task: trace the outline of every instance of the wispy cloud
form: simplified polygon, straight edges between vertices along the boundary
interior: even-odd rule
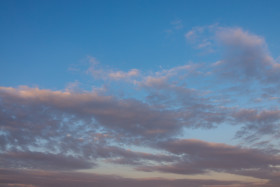
[[[49,187],[47,186],[59,187],[63,186],[72,187],[81,185],[86,186],[90,186],[94,185],[101,186],[117,186],[115,187],[124,186],[131,186],[140,187],[145,186],[149,187],[158,186],[162,186],[185,187],[186,185],[195,187],[206,186],[218,186],[222,185],[226,187],[231,187],[232,185],[244,187],[249,183],[244,183],[237,181],[223,181],[213,180],[191,179],[181,179],[169,180],[157,178],[137,179],[129,179],[116,176],[108,175],[100,175],[87,173],[59,172],[33,171],[17,170],[5,170],[1,169],[0,172],[2,175],[3,181],[0,185],[7,186],[14,186],[18,185],[27,186],[32,186]],[[53,180],[48,180],[51,178]]]

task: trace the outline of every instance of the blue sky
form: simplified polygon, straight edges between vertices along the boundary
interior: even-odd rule
[[[36,84],[46,88],[52,87],[58,89],[64,88],[66,82],[77,80],[77,76],[68,71],[69,66],[77,64],[88,55],[94,56],[103,64],[119,69],[127,69],[137,68],[143,70],[156,70],[159,66],[170,67],[184,64],[189,61],[206,60],[210,57],[200,57],[197,51],[192,51],[190,47],[185,41],[184,36],[185,32],[197,26],[211,25],[217,23],[224,26],[237,26],[255,33],[264,37],[269,45],[270,52],[277,57],[279,38],[279,27],[274,21],[279,16],[277,1],[237,1],[233,2],[223,1],[179,1],[175,3],[168,1],[116,1],[84,1],[80,3],[73,1],[2,1],[1,12],[1,54],[0,59],[3,66],[1,73],[3,77],[0,82],[8,86],[15,86],[25,84]],[[175,21],[180,22],[182,28],[176,29]],[[167,32],[172,30],[172,34]]]
[[[91,186],[95,184],[99,186],[154,186],[163,185],[175,187],[186,186],[278,186],[280,173],[279,139],[280,135],[280,95],[280,49],[279,2],[255,0],[239,1],[94,1],[12,1],[1,0],[0,5],[0,175],[0,185],[35,186]],[[46,175],[64,177],[64,181],[57,179],[50,180]]]

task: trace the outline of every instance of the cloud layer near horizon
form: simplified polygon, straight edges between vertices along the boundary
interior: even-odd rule
[[[94,58],[90,57],[91,66],[85,71],[95,79],[103,83],[107,89],[99,89],[74,91],[68,88],[59,91],[21,86],[16,88],[8,87],[0,87],[0,164],[2,168],[1,172],[4,177],[0,180],[0,185],[35,185],[44,186],[42,182],[30,176],[33,171],[19,169],[38,169],[47,173],[37,175],[45,181],[50,177],[56,175],[56,171],[73,172],[58,174],[66,177],[65,181],[54,180],[52,186],[70,185],[70,178],[78,173],[78,181],[95,176],[97,180],[88,180],[84,185],[98,184],[100,186],[115,183],[120,186],[126,185],[133,186],[152,186],[156,184],[171,186],[232,185],[251,185],[233,181],[228,182],[215,180],[178,180],[168,181],[164,179],[138,180],[108,177],[86,174],[75,172],[81,169],[91,169],[97,167],[101,161],[113,164],[126,165],[138,171],[177,174],[205,174],[209,172],[221,172],[253,177],[268,180],[263,186],[275,185],[278,181],[280,160],[279,151],[279,141],[274,139],[280,136],[279,121],[280,117],[279,100],[279,85],[280,65],[270,56],[264,39],[239,28],[226,28],[215,26],[194,28],[186,34],[186,39],[190,41],[200,50],[207,49],[221,54],[217,61],[200,64],[193,63],[154,72],[144,72],[137,69],[132,69],[128,71],[116,71],[100,67]],[[194,129],[214,129],[225,125],[241,127],[236,136],[242,143],[238,145],[231,145],[184,138],[184,131],[190,132]],[[16,172],[20,172],[23,176],[27,175],[29,179],[18,177],[16,182],[11,182],[11,178]],[[125,85],[125,95],[119,96],[118,85]],[[136,147],[144,147],[153,151],[139,151]],[[10,177],[4,174],[11,172]],[[205,41],[204,37],[211,38]]]

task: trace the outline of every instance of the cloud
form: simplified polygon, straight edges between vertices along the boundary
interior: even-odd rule
[[[140,71],[137,69],[132,69],[126,72],[124,71],[118,71],[108,68],[104,69],[97,60],[93,57],[89,56],[88,59],[88,61],[90,65],[86,72],[94,77],[94,78],[103,80],[120,81],[126,81],[131,82],[140,75]]]
[[[137,76],[139,75],[139,70],[135,69],[133,69],[127,72],[120,71],[114,72],[109,73],[109,77],[115,80],[122,79],[124,79]]]
[[[212,187],[221,185],[225,187],[229,187],[233,185],[242,185],[247,186],[251,184],[247,183],[243,183],[236,181],[224,181],[214,180],[182,179],[178,179],[170,180],[158,178],[142,179],[132,179],[109,175],[100,175],[88,173],[74,172],[52,172],[36,170],[7,170],[1,169],[0,172],[1,177],[0,182],[0,186],[24,186],[47,187],[51,186],[56,187],[70,187],[83,186],[88,187],[95,186],[104,187],[113,186],[118,187],[129,186],[140,187],[144,186],[149,187],[159,186],[170,187],[182,187],[189,186],[196,187],[207,186]]]
[[[144,166],[152,162],[156,164],[171,163],[177,160],[177,155],[144,153],[135,151],[131,151],[118,147],[118,145],[126,144],[150,146],[157,142],[180,134],[180,130],[189,125],[195,127],[210,125],[214,123],[221,123],[224,119],[221,114],[215,112],[213,107],[204,104],[198,105],[198,99],[194,91],[168,84],[161,89],[167,92],[173,92],[177,93],[179,98],[183,98],[187,95],[193,96],[192,103],[185,98],[187,107],[186,109],[173,110],[171,109],[157,108],[150,104],[134,99],[120,99],[113,96],[103,95],[96,91],[88,92],[54,91],[22,86],[18,88],[4,87],[0,87],[1,108],[0,113],[1,125],[1,139],[2,153],[0,156],[4,163],[3,167],[12,168],[21,167],[42,169],[47,166],[50,169],[56,170],[89,168],[95,166],[89,163],[96,163],[100,159],[104,159],[112,163],[136,166]],[[184,66],[165,71],[164,75],[175,76],[175,72],[190,68]],[[55,164],[61,160],[65,158],[65,162]],[[66,166],[69,162],[74,162],[66,168]],[[207,111],[212,108],[212,112]],[[113,147],[112,142],[116,143]],[[42,151],[46,152],[44,155]]]
[[[218,58],[214,63],[209,64],[205,63],[204,65],[210,72],[208,77],[207,84],[214,87],[210,89],[213,93],[212,98],[223,98],[227,100],[226,106],[233,106],[225,115],[227,116],[226,121],[234,125],[241,125],[242,129],[235,136],[239,138],[242,136],[247,143],[252,142],[256,143],[261,138],[260,142],[263,141],[264,136],[270,136],[271,139],[277,139],[279,136],[278,130],[279,122],[277,100],[279,93],[279,78],[280,73],[279,64],[271,55],[268,49],[268,46],[264,38],[238,27],[224,27],[217,25],[195,27],[185,34],[186,39],[196,47],[194,48],[200,48],[197,46],[204,46],[203,41],[207,41],[209,45],[205,46],[214,49]],[[243,104],[249,105],[247,109]],[[231,122],[230,118],[233,118]]]
[[[255,123],[266,125],[264,124],[269,124],[277,122],[280,120],[280,111],[278,110],[267,110],[259,111],[256,109],[242,109],[232,115],[240,122],[252,123],[257,124]]]
[[[160,154],[152,154],[127,150],[117,146],[121,144],[148,144],[159,139],[164,139],[177,133],[181,127],[179,122],[175,119],[176,114],[171,111],[157,110],[149,105],[139,101],[131,99],[118,99],[111,96],[100,95],[95,92],[91,92],[79,93],[75,92],[43,90],[36,88],[22,87],[14,88],[0,87],[0,94],[1,102],[0,119],[1,135],[0,133],[2,151],[0,158],[3,164],[2,167],[15,168],[17,167],[36,168],[40,169],[47,168],[55,170],[74,169],[88,169],[95,165],[91,162],[95,162],[99,159],[105,159],[114,163],[134,165],[145,165],[147,161],[159,162],[172,162],[175,156]],[[116,145],[112,146],[113,141]]]
[[[212,25],[195,27],[193,28],[184,35],[188,43],[191,43],[194,47],[195,49],[202,50],[204,54],[207,54],[212,53],[215,51],[215,47],[214,46],[216,43],[213,34],[218,26],[218,24],[214,24]]]
[[[248,141],[249,142],[255,142],[260,139],[260,137],[267,135],[271,136],[275,143],[278,142],[277,140],[280,135],[279,132],[280,115],[280,111],[278,109],[270,110],[262,110],[254,109],[250,108],[252,109],[241,109],[233,113],[232,115],[234,119],[234,124],[242,124],[242,129],[238,131],[239,132],[235,135],[238,137],[242,137]]]
[[[122,164],[129,165],[148,165],[149,161],[153,161],[156,163],[169,162],[173,162],[173,160],[177,158],[176,157],[175,155],[161,154],[154,154],[143,152],[131,151],[133,150],[125,149],[120,147],[112,146],[99,146],[97,149],[98,154],[97,156],[101,158],[106,158],[106,161],[114,163],[124,165]]]
[[[217,38],[225,49],[224,56],[220,65],[221,69],[219,70],[224,76],[228,76],[237,80],[256,79],[260,81],[271,82],[275,82],[276,74],[279,68],[277,68],[278,65],[270,55],[267,49],[267,46],[264,39],[261,37],[250,33],[239,28],[221,28],[216,33]]]
[[[182,29],[183,27],[183,25],[182,20],[178,19],[171,22],[171,23],[174,27],[174,29],[179,30],[177,29]]]
[[[14,135],[21,138],[19,142],[28,144],[33,137],[37,136],[47,138],[51,133],[55,133],[55,135],[62,136],[60,132],[64,132],[64,139],[68,133],[76,136],[77,140],[86,134],[92,133],[96,133],[96,129],[100,129],[120,135],[125,135],[130,140],[142,138],[148,140],[160,138],[166,138],[178,134],[183,127],[209,127],[221,123],[226,120],[224,113],[228,111],[215,106],[208,98],[204,98],[203,94],[198,91],[169,83],[163,81],[161,88],[151,84],[155,84],[156,77],[147,78],[142,84],[154,95],[154,99],[160,97],[162,93],[171,96],[161,101],[168,102],[165,108],[159,108],[155,105],[131,98],[121,99],[101,93],[97,91],[87,92],[53,91],[23,86],[18,88],[0,87],[1,107],[6,109],[0,112],[0,117],[7,122],[2,124],[7,137]],[[164,72],[162,76],[169,77],[173,77],[177,72],[189,70],[191,66],[181,66]],[[86,128],[76,131],[81,126]],[[32,116],[28,115],[32,112]],[[174,107],[179,108],[174,110]],[[15,128],[11,130],[14,125]],[[22,128],[26,131],[25,133]]]
[[[280,180],[280,174],[279,169],[276,168],[276,169],[272,167],[272,168],[261,169],[245,170],[240,170],[235,172],[236,174],[250,176],[262,179],[268,180],[268,182],[263,186],[270,186],[275,187],[279,185]]]
[[[191,31],[187,32],[185,35],[186,38],[190,40],[193,36],[194,38],[195,33],[192,29]]]
[[[65,115],[65,117],[73,115],[77,118],[83,120],[93,120],[94,118],[95,123],[91,122],[92,125],[101,125],[102,127],[110,129],[120,133],[129,133],[149,136],[148,130],[153,130],[162,129],[164,133],[168,131],[168,133],[175,132],[178,128],[178,123],[174,118],[174,113],[170,111],[159,111],[140,101],[133,99],[118,99],[111,96],[107,96],[99,95],[95,92],[83,93],[76,93],[45,90],[41,90],[37,88],[21,87],[17,89],[13,88],[8,88],[2,87],[0,90],[0,95],[3,101],[1,105],[7,109],[2,114],[9,122],[21,120],[20,113],[27,111],[21,111],[20,107],[19,109],[13,108],[15,105],[21,105],[26,107],[26,110],[31,113],[35,113],[34,117],[24,116],[22,117],[35,118],[38,114],[39,116],[52,114],[42,114],[43,110],[49,110],[52,112],[56,112],[52,115],[60,114],[58,115]],[[15,119],[9,116],[8,112],[14,113]],[[46,119],[41,123],[46,123],[53,119]],[[29,119],[28,123],[34,120],[33,119]]]
[[[82,158],[80,158],[72,156],[68,156],[61,154],[44,153],[40,152],[20,151],[14,151],[12,152],[11,151],[0,154],[0,163],[2,168],[17,168],[15,169],[22,168],[38,169],[51,170],[67,170],[67,171],[71,170],[82,169],[90,169],[96,165],[92,162],[85,160]]]
[[[225,78],[227,78],[236,82],[256,80],[263,83],[278,84],[280,69],[279,63],[273,58],[269,52],[264,38],[262,37],[244,30],[238,27],[222,27],[217,24],[209,25],[210,26],[195,27],[185,34],[186,39],[194,45],[198,49],[205,49],[209,51],[221,52],[221,57],[214,65],[214,70]]]
[[[12,181],[8,176],[4,180],[0,179],[3,185],[64,186],[74,186],[78,183],[84,186],[109,186],[113,185],[118,186],[203,186],[239,186],[257,186],[257,184],[245,184],[234,181],[227,182],[214,180],[189,180],[145,179],[141,180],[127,179],[115,176],[104,176],[74,172],[80,169],[89,169],[97,166],[99,161],[114,164],[125,165],[133,169],[149,172],[160,172],[185,175],[204,174],[212,171],[230,173],[270,180],[267,184],[276,185],[279,174],[279,149],[264,145],[276,144],[279,137],[279,109],[270,103],[266,102],[261,105],[249,103],[252,99],[260,98],[265,99],[263,94],[267,94],[267,98],[275,97],[279,92],[277,88],[279,78],[280,66],[269,54],[265,40],[261,37],[238,28],[227,28],[213,25],[194,28],[185,35],[186,39],[193,43],[197,49],[218,51],[222,52],[218,59],[213,62],[191,63],[171,68],[145,72],[137,69],[119,70],[101,66],[99,62],[93,57],[87,57],[91,65],[86,72],[106,86],[107,90],[94,89],[90,91],[79,88],[79,81],[69,84],[65,90],[58,91],[22,86],[16,88],[8,87],[0,87],[0,160],[3,172],[11,172],[11,176],[15,175],[17,169],[20,174],[26,178],[19,176]],[[235,137],[242,138],[243,144],[248,145],[254,143],[259,149],[209,142],[193,139],[180,139],[185,129],[192,137],[192,129],[202,128],[206,130],[212,128],[219,127],[223,128],[224,124],[241,127]],[[114,89],[118,89],[122,84],[126,95],[118,97]],[[41,173],[35,175],[32,170],[18,170],[22,168],[45,170],[46,176]],[[137,146],[152,149],[149,151],[139,151]],[[48,177],[58,176],[64,179],[55,178],[51,182]],[[264,136],[277,139],[272,141],[266,140]],[[39,177],[45,184],[31,175]],[[74,171],[58,173],[54,171]],[[248,101],[248,108],[243,106]],[[133,147],[131,151],[128,147]]]
[[[167,151],[176,155],[180,155],[182,157],[178,161],[173,164],[165,165],[153,166],[149,166],[139,167],[138,170],[149,171],[158,171],[171,173],[184,174],[199,174],[206,173],[210,171],[229,172],[227,173],[233,172],[252,169],[259,168],[268,169],[273,166],[278,166],[280,163],[280,157],[271,153],[260,151],[262,150],[243,148],[219,143],[215,143],[207,142],[199,140],[191,139],[178,139],[159,143],[158,146],[163,149]]]
[[[177,19],[175,20],[170,23],[171,25],[171,27],[170,28],[165,30],[165,31],[167,34],[171,34],[176,31],[180,30],[184,27],[183,22],[181,19]]]

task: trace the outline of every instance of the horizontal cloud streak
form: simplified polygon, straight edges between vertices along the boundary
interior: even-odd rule
[[[140,187],[144,186],[151,187],[155,186],[178,187],[185,187],[186,185],[194,187],[207,186],[217,186],[222,185],[226,187],[229,187],[233,185],[240,185],[243,187],[251,185],[247,183],[243,183],[236,181],[227,181],[209,180],[181,179],[169,180],[157,178],[143,179],[131,179],[119,177],[118,176],[102,175],[74,172],[51,172],[41,171],[7,170],[0,170],[0,175],[3,177],[0,181],[0,185],[3,186],[19,185],[47,187],[50,186],[57,187],[61,187],[65,186],[69,187],[80,186],[100,186],[98,187],[113,186],[118,187],[129,186]]]
[[[280,165],[280,157],[275,155],[264,152],[259,150],[249,149],[217,143],[213,143],[205,142],[200,140],[188,139],[181,139],[177,140],[173,140],[165,142],[159,143],[159,147],[164,149],[174,154],[181,156],[181,159],[177,161],[177,163],[171,165],[144,167],[138,169],[148,171],[158,171],[175,173],[184,174],[193,174],[204,173],[210,171],[217,171],[232,172],[238,170],[246,169],[263,168],[269,168],[272,166],[276,166]]]
[[[6,168],[29,168],[34,169],[55,170],[66,170],[87,169],[91,169],[95,164],[91,162],[87,161],[82,158],[77,158],[72,156],[68,156],[61,154],[42,153],[38,152],[32,152],[26,151],[22,152],[18,151],[13,151],[15,152],[8,152],[0,154],[0,161],[1,167]]]

